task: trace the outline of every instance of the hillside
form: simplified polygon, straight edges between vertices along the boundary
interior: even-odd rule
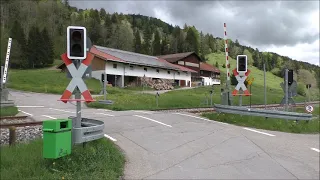
[[[174,53],[193,51],[199,54],[203,61],[208,60],[209,63],[218,61],[220,62],[224,53],[224,47],[223,32],[213,32],[217,37],[205,32],[199,32],[196,27],[185,24],[184,27],[173,26],[159,19],[146,16],[133,14],[111,13],[106,12],[104,8],[98,9],[78,9],[69,5],[67,1],[55,1],[13,0],[11,1],[1,1],[2,14],[1,19],[1,43],[0,58],[5,56],[8,37],[12,37],[13,41],[10,60],[10,67],[20,69],[30,69],[46,67],[54,62],[54,59],[60,59],[60,55],[66,51],[66,28],[70,25],[76,25],[85,26],[89,37],[93,44],[155,56]],[[235,59],[238,54],[247,54],[250,62],[254,67],[251,68],[257,77],[262,77],[258,70],[262,70],[264,60],[266,63],[266,68],[268,72],[268,78],[273,78],[269,72],[281,77],[284,68],[286,67],[294,69],[296,74],[301,76],[296,78],[301,82],[301,88],[307,80],[311,80],[314,85],[319,87],[320,67],[312,64],[291,59],[291,58],[274,53],[266,52],[260,52],[257,48],[244,46],[239,44],[238,40],[228,40],[229,57]],[[280,79],[276,77],[279,81],[273,81],[275,88],[278,87]],[[224,71],[222,60],[219,68]],[[1,64],[3,64],[4,58],[1,58]],[[207,60],[206,57],[212,57]],[[258,79],[256,83],[260,83]]]

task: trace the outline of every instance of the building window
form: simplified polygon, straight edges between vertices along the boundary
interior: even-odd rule
[[[117,68],[117,64],[113,64],[113,68]]]
[[[168,74],[170,74],[170,71],[168,71]]]
[[[130,70],[133,70],[133,66],[130,66]]]
[[[144,68],[144,71],[147,71],[147,68]]]
[[[200,71],[200,74],[203,74],[203,71]]]
[[[159,69],[157,69],[156,72],[159,73]]]

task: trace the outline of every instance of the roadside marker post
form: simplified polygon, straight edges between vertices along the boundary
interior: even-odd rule
[[[9,100],[9,91],[6,87],[6,83],[8,79],[8,74],[9,64],[10,54],[11,50],[12,38],[9,38],[8,41],[6,57],[5,62],[5,67],[1,66],[1,70],[0,95],[0,107],[11,106],[15,105],[13,100]]]

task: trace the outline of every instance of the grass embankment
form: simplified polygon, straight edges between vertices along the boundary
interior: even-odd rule
[[[208,59],[207,63],[213,65],[217,62],[218,62],[220,71],[222,72],[222,73],[224,77],[226,73],[226,69],[221,66],[226,63],[225,57],[225,53],[223,52],[219,52],[221,53],[213,53],[209,54],[206,56]],[[271,73],[271,72],[267,71],[266,74],[266,86],[268,90],[272,89],[273,90],[281,90],[281,94],[282,93],[282,89],[280,85],[280,83],[284,81],[283,78],[278,77]],[[260,86],[264,86],[264,72],[253,66],[249,65],[248,68],[251,71],[249,75],[249,78],[254,78],[253,84],[256,85]],[[311,96],[310,97],[311,101],[315,101],[319,100],[320,95],[319,90],[319,88],[315,87],[311,87],[310,92]],[[230,74],[235,67],[236,69],[236,60],[229,57],[230,67]],[[294,78],[297,79],[297,75],[298,74],[294,73]],[[308,93],[307,89],[306,88],[305,91],[307,95]],[[225,82],[225,80],[222,81]],[[254,89],[253,92],[254,94]]]
[[[203,103],[206,97],[210,97],[209,92],[212,87],[201,87],[193,89],[168,92],[159,96],[159,107],[156,107],[156,100],[155,95],[149,94],[137,94],[137,91],[142,90],[142,86],[137,88],[131,87],[122,89],[113,87],[107,87],[108,94],[107,99],[115,101],[114,105],[105,105],[94,102],[89,104],[90,107],[101,108],[105,108],[115,110],[124,110],[139,109],[150,110],[174,108],[184,108],[207,107],[207,105]],[[62,94],[71,80],[66,77],[66,73],[62,73],[58,70],[39,69],[37,70],[12,70],[9,72],[8,87],[14,89],[36,92],[45,93]],[[267,73],[267,103],[270,104],[280,103],[283,97],[283,92],[279,84],[283,80],[280,78],[275,76],[270,73]],[[252,96],[251,104],[264,104],[263,97],[263,72],[255,68],[251,68],[254,75],[255,79],[251,89]],[[99,94],[101,87],[99,80],[93,79],[84,79],[92,95],[93,94]],[[220,91],[222,86],[215,86],[215,92],[213,96],[213,103],[221,103],[220,96]],[[243,105],[250,105],[249,97],[243,97]],[[300,96],[294,98],[298,103],[303,101],[307,98]],[[234,104],[238,104],[239,97],[233,97]],[[232,62],[231,67],[236,66]],[[151,90],[149,87],[144,90]],[[102,96],[97,99],[101,99],[104,97]]]
[[[211,87],[200,87],[194,89],[171,91],[160,95],[159,100],[159,107],[156,106],[156,96],[151,94],[138,94],[134,91],[130,91],[122,89],[114,88],[109,88],[108,92],[107,99],[114,101],[114,105],[106,105],[95,102],[88,104],[89,107],[100,108],[104,108],[114,110],[154,110],[159,109],[182,108],[209,107],[203,103],[206,97],[209,98],[209,104],[210,106],[210,96],[209,92],[211,89]],[[255,85],[253,85],[252,91],[253,91],[251,98],[252,104],[264,104],[263,92],[263,87]],[[268,103],[280,103],[283,95],[282,90],[267,90]],[[215,86],[213,98],[213,103],[221,103],[220,98],[220,86]],[[243,97],[243,105],[250,105],[249,97]],[[304,97],[299,96],[295,98],[296,102],[304,102]],[[233,99],[235,104],[238,104],[239,97],[234,97]],[[96,99],[103,99],[103,97],[99,97]]]
[[[278,131],[294,133],[320,133],[319,106],[315,106],[314,109],[313,113],[314,119],[308,122],[304,121],[296,122],[292,120],[288,120],[288,121],[283,119],[269,118],[265,119],[264,117],[252,116],[243,116],[234,114],[216,113],[203,113],[202,116],[212,120],[228,123],[237,125],[241,126],[250,127],[261,129]],[[300,107],[295,110],[298,112],[304,112],[304,108]]]
[[[14,106],[9,106],[11,107],[0,107],[0,117],[7,116],[16,116],[14,115],[18,114],[18,108]]]
[[[42,154],[42,140],[40,139],[31,142],[28,144],[18,144],[14,147],[10,147],[6,146],[0,147],[1,151],[1,179],[63,179],[119,179],[123,174],[125,160],[123,155],[115,145],[110,141],[106,139],[101,139],[96,141],[88,142],[84,149],[81,144],[72,149],[72,154],[69,156],[63,157],[56,160],[47,159],[43,159]]]
[[[36,69],[38,70],[10,70],[9,73],[8,82],[7,87],[9,88],[26,91],[36,92],[43,93],[62,94],[68,85],[71,79],[66,77],[66,73],[63,73],[58,70]],[[101,90],[101,85],[99,81],[94,79],[85,79],[88,88],[92,94],[98,94]]]

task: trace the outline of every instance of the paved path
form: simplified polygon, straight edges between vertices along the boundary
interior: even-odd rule
[[[140,111],[113,111],[98,109],[83,108],[83,117],[99,119],[105,121],[105,135],[123,149],[127,158],[125,170],[125,179],[319,179],[319,134],[313,135],[294,134],[253,129],[208,120],[189,113],[171,113]],[[75,115],[75,106],[57,101],[61,96],[19,92],[11,92],[22,114],[27,113],[32,115],[35,119],[42,120],[54,118],[64,118]]]

